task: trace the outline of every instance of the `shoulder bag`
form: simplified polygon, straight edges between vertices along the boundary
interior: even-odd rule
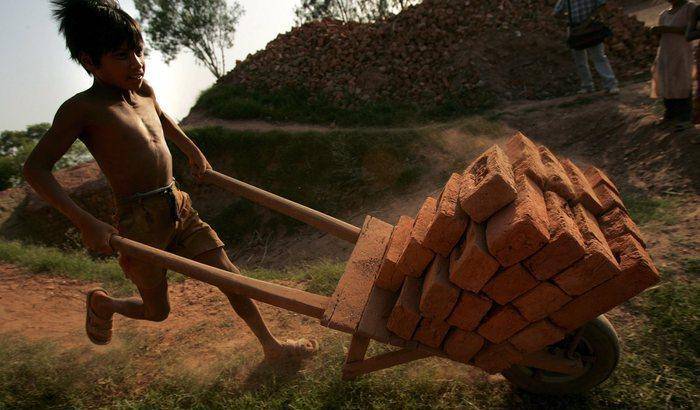
[[[571,0],[566,0],[567,2],[569,15],[569,24],[570,28],[567,43],[570,48],[576,50],[581,50],[596,46],[601,43],[607,38],[612,36],[613,34],[612,30],[604,24],[596,20],[591,21],[590,24],[584,27],[574,25],[571,12]]]

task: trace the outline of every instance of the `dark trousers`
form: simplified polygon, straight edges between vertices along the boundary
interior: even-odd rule
[[[692,110],[693,110],[691,97],[681,99],[664,99],[665,111],[664,120],[676,120],[680,121],[687,122],[691,121],[692,117]]]

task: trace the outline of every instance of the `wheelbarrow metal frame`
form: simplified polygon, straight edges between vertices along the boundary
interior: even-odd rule
[[[112,248],[130,257],[177,272],[192,278],[261,302],[321,320],[330,298],[296,289],[251,278],[188,259],[114,234],[109,241]],[[356,243],[360,235],[360,228],[217,172],[208,169],[203,180],[264,206],[296,219],[350,243]],[[365,358],[371,338],[346,330],[340,330],[352,335],[342,374],[343,379],[352,379],[358,376],[413,361],[433,356],[445,357],[444,352],[424,346],[402,347],[396,350],[369,358]],[[578,374],[582,368],[581,360],[574,360],[564,357],[555,357],[543,351],[526,356],[520,364],[566,374]]]

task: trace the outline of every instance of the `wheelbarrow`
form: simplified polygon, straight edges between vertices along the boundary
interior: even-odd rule
[[[381,221],[368,215],[362,228],[350,224],[209,169],[203,180],[266,207],[296,219],[343,240],[355,244],[355,249],[333,295],[329,297],[254,279],[213,267],[116,235],[111,238],[111,246],[123,254],[179,273],[267,304],[319,319],[322,325],[351,335],[351,340],[342,371],[343,379],[350,380],[362,375],[433,356],[446,357],[444,352],[420,344],[408,342],[393,335],[387,330],[386,323],[396,296],[375,286],[372,280],[352,263],[356,254],[361,253],[371,235],[369,227]],[[567,335],[564,340],[541,351],[524,356],[517,364],[502,372],[503,376],[516,386],[531,392],[545,394],[566,394],[588,390],[605,381],[615,369],[619,358],[619,345],[616,333],[610,322],[602,315]],[[394,350],[371,357],[365,357],[370,340],[393,346]]]

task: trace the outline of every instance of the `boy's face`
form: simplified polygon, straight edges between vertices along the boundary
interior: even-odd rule
[[[145,59],[144,55],[143,44],[139,44],[136,48],[131,48],[125,43],[116,50],[106,53],[102,57],[99,66],[94,66],[88,67],[90,72],[97,78],[106,84],[126,90],[137,91],[142,85],[145,72]]]

